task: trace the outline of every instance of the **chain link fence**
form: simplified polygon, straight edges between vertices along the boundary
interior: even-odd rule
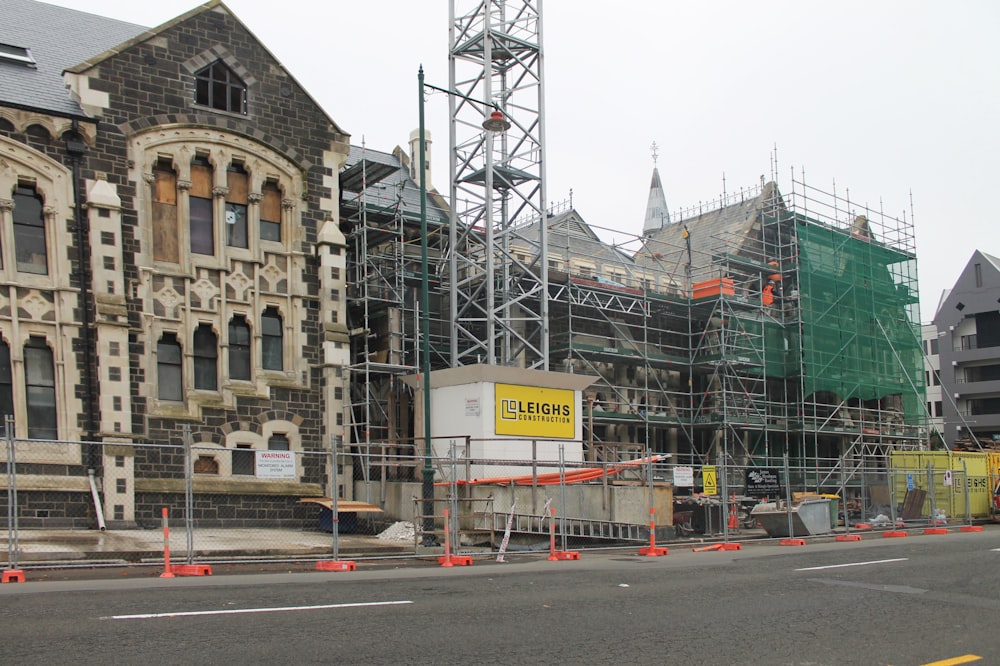
[[[265,449],[192,442],[187,430],[177,443],[39,441],[6,437],[2,464],[8,491],[3,499],[7,515],[6,563],[8,569],[126,562],[160,566],[168,547],[176,561],[191,563],[407,558],[438,555],[446,544],[457,554],[500,556],[548,549],[632,548],[645,543],[709,538],[724,540],[824,534],[882,527],[965,524],[992,516],[994,478],[984,470],[970,470],[966,459],[950,460],[944,469],[935,461],[891,465],[884,459],[843,458],[776,465],[676,465],[664,454],[635,455],[631,460],[581,460],[579,443],[449,438],[419,454],[419,446],[396,443],[361,450],[332,441],[328,451],[297,451],[279,444]],[[798,524],[811,502],[823,505],[818,527]],[[530,457],[474,457],[471,452],[489,450],[531,451]]]

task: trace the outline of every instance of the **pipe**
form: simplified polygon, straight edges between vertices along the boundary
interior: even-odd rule
[[[89,480],[91,492],[95,507],[95,512],[97,516],[99,530],[102,532],[106,531],[106,526],[103,514],[103,510],[98,493],[95,477],[95,470],[91,467],[88,471]]]

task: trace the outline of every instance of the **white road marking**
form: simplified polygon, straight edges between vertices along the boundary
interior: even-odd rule
[[[879,564],[896,562],[907,561],[909,558],[894,558],[894,559],[849,563],[833,565],[821,566],[795,569],[795,571],[811,571],[829,569],[860,566]]]
[[[310,606],[272,607],[204,611],[188,611],[109,616],[100,619],[124,620],[139,619],[148,619],[238,614],[280,612],[367,607],[413,604],[413,601],[405,600],[399,601],[367,602],[322,605]]]

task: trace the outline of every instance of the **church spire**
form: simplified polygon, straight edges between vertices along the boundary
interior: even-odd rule
[[[669,215],[665,196],[656,164],[658,157],[658,145],[654,142],[651,147],[654,165],[642,234],[647,235],[670,224]]]

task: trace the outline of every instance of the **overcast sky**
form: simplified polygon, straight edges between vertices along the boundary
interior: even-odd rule
[[[775,152],[779,185],[789,189],[791,168],[813,186],[850,194],[851,200],[915,222],[923,321],[931,320],[942,290],[951,287],[976,248],[1000,256],[1000,226],[994,204],[1000,182],[1000,39],[1000,1],[856,0],[817,2],[762,0],[667,2],[662,0],[548,0],[543,4],[548,198],[559,203],[573,194],[574,206],[592,226],[641,233],[652,166],[651,143],[660,145],[659,168],[670,211],[718,198],[724,189],[731,192],[760,183],[760,175],[770,175]],[[387,151],[406,143],[417,122],[416,72],[422,62],[428,84],[448,85],[448,0],[283,0],[226,0],[228,5],[351,137],[353,143]],[[56,4],[153,27],[198,5],[194,2],[151,2],[131,0],[49,0]],[[447,194],[447,102],[439,95],[428,98],[427,126],[433,133],[433,184]]]

